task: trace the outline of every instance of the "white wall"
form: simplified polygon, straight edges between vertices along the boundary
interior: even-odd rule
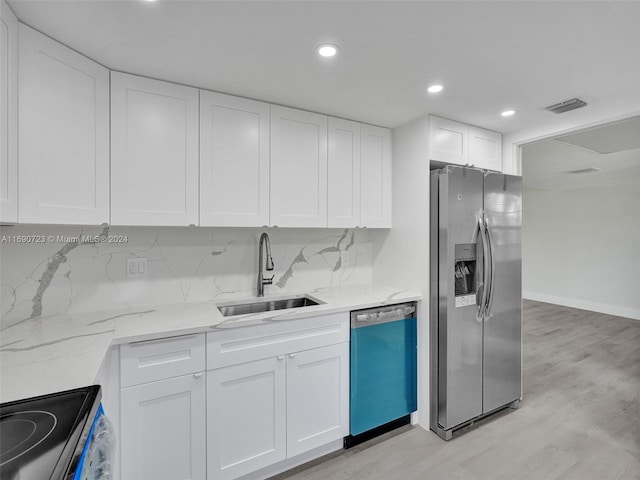
[[[523,297],[531,299],[632,318],[640,319],[640,275],[638,257],[640,242],[640,180],[635,184],[556,190],[551,191],[524,189],[523,201]],[[526,184],[526,162],[524,179]]]
[[[375,232],[373,236],[374,244],[374,281],[378,284],[386,284],[422,293],[423,297],[418,315],[418,421],[425,429],[429,429],[429,178],[428,116],[424,116],[393,130],[393,202],[393,224],[391,230]]]
[[[33,316],[126,308],[143,310],[153,305],[214,300],[231,296],[256,297],[258,239],[262,231],[269,231],[275,270],[274,285],[265,287],[266,295],[287,292],[309,292],[315,289],[345,285],[366,285],[372,282],[372,244],[370,231],[365,229],[292,229],[153,227],[110,227],[108,232],[114,241],[91,244],[75,244],[70,237],[82,235],[100,235],[102,227],[34,225],[0,226],[1,323],[5,326]],[[148,277],[144,279],[127,279],[126,262],[127,257],[143,257],[148,259]],[[341,263],[341,252],[346,252],[347,264]],[[41,238],[44,243],[32,243]],[[127,238],[119,242],[118,236]]]

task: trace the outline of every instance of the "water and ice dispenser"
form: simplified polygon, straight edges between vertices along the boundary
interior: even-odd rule
[[[476,304],[477,283],[476,266],[476,243],[468,243],[466,244],[455,244],[455,251],[454,275],[455,283],[455,287],[456,307],[458,307]]]

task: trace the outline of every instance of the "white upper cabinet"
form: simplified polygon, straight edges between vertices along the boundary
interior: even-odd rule
[[[270,104],[212,92],[201,91],[200,96],[200,226],[263,226],[269,224],[269,122]]]
[[[136,76],[112,72],[111,79],[111,223],[118,225],[158,225],[179,226],[194,225],[198,223],[198,149],[199,93],[197,89]]]
[[[433,116],[430,116],[429,124],[430,132],[429,138],[430,146],[430,159],[437,161],[462,165],[468,164],[469,152],[469,145],[468,126],[457,122]]]
[[[14,223],[18,221],[17,199],[17,191],[18,183],[17,172],[18,106],[18,24],[17,19],[4,0],[0,0],[0,223]]]
[[[370,228],[391,228],[391,197],[392,177],[391,154],[391,131],[387,129],[363,124],[361,130],[361,225]]]
[[[471,126],[469,128],[469,164],[473,165],[480,168],[497,171],[502,171],[502,137],[500,133]]]
[[[361,158],[360,148],[361,140],[361,123],[329,117],[328,122],[328,228],[348,228],[360,225],[360,200],[361,170],[360,166]]]
[[[500,133],[487,130],[434,116],[430,116],[430,133],[429,137],[430,147],[430,159],[439,162],[469,166],[498,171],[502,171],[502,137]]]
[[[109,221],[109,73],[107,69],[28,27],[19,24],[19,222],[26,223],[99,224]]]
[[[327,117],[319,114],[278,106],[271,106],[271,187],[270,191],[271,225],[283,227],[327,227]]]
[[[18,132],[17,127],[18,119],[17,115],[18,91],[18,23],[15,16],[4,0],[0,0],[0,222],[9,223],[14,223],[18,221],[17,198],[17,148]]]

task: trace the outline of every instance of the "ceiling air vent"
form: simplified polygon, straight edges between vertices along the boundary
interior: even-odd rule
[[[585,174],[601,172],[603,170],[602,169],[595,167],[592,167],[588,168],[574,170],[570,170],[565,173],[572,174]]]
[[[583,107],[588,104],[582,100],[578,98],[574,98],[572,99],[566,100],[556,104],[546,107],[545,110],[558,114],[573,110],[579,108]]]

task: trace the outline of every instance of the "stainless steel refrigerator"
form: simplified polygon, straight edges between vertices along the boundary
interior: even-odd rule
[[[431,172],[430,334],[431,338],[431,429],[444,439],[449,440],[455,430],[505,407],[518,408],[521,395],[521,254],[522,178],[468,167],[448,166]]]

